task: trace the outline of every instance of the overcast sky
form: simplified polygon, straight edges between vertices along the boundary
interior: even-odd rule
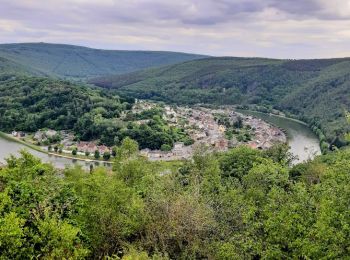
[[[313,58],[350,56],[350,0],[0,0],[0,43],[23,42],[45,42],[74,44],[105,49],[160,50],[165,50],[207,54],[218,56],[252,56],[286,58]]]

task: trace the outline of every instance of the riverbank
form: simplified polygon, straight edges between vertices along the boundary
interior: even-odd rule
[[[285,130],[288,138],[288,145],[290,146],[290,150],[293,154],[298,156],[299,160],[295,161],[298,163],[312,159],[317,155],[321,154],[320,142],[318,137],[305,123],[295,119],[277,115],[265,113],[249,110],[236,110],[237,112],[245,115],[249,115],[263,120],[280,128]]]
[[[308,127],[310,126],[305,122],[298,119],[293,118],[282,115],[275,114],[271,113],[266,113],[259,111],[255,110],[251,110],[239,109],[234,108],[235,111],[239,112],[244,111],[256,113],[265,115],[269,116],[273,116],[278,117],[292,121],[302,124]]]
[[[42,148],[33,144],[28,143],[18,138],[16,138],[10,135],[3,132],[0,132],[0,137],[5,139],[9,141],[15,142],[23,145],[38,152],[49,155],[53,156],[67,159],[76,160],[87,162],[93,162],[100,163],[113,164],[114,162],[109,161],[92,159],[86,158],[82,158],[78,156],[72,156],[55,153],[43,150]]]

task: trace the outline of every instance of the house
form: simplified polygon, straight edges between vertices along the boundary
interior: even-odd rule
[[[253,142],[254,143],[248,143],[247,146],[253,149],[257,149],[258,148],[257,144]]]
[[[99,149],[97,148],[96,144],[92,143],[88,143],[87,148],[86,152],[87,151],[91,153],[93,153],[97,150]]]
[[[147,148],[145,149],[140,150],[140,155],[142,156],[149,157],[149,154],[151,150]]]
[[[151,121],[148,119],[145,119],[136,121],[134,122],[139,125],[147,124]]]
[[[77,147],[78,151],[85,152],[87,149],[87,142],[79,142],[77,145]]]
[[[39,142],[40,142],[47,139],[45,134],[41,131],[40,130],[36,132],[33,138],[35,140]]]
[[[82,141],[78,143],[77,146],[78,151],[87,153],[85,152],[93,153],[97,150],[98,150],[97,146],[94,143],[90,142],[84,142]]]
[[[53,130],[50,130],[50,129],[46,131],[45,134],[47,138],[50,138],[56,135],[57,135],[57,131]]]
[[[228,141],[226,139],[222,138],[220,139],[219,140],[215,142],[215,148],[221,151],[227,150],[228,145]]]
[[[174,149],[173,147],[172,151],[175,156],[182,156],[184,152],[184,143],[182,142],[177,142],[174,145]]]
[[[101,153],[99,154],[104,154],[106,152],[110,152],[109,148],[108,147],[104,145],[101,145],[97,147],[99,152]]]

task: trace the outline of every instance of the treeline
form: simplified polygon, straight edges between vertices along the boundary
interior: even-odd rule
[[[25,152],[18,158],[12,157],[8,159],[7,166],[0,170],[0,254],[3,259],[51,258],[68,258],[72,259],[109,257],[113,259],[295,259],[344,259],[350,255],[349,227],[350,221],[348,211],[350,196],[350,154],[348,150],[338,151],[292,167],[290,163],[292,159],[286,146],[277,146],[265,151],[261,151],[240,147],[221,154],[211,154],[202,149],[194,156],[193,160],[182,163],[178,169],[150,162],[138,157],[137,143],[126,138],[118,151],[113,172],[100,168],[87,173],[78,168],[66,169],[61,173]]]

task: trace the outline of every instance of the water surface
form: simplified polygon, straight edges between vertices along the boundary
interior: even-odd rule
[[[272,124],[283,129],[287,132],[288,143],[290,147],[290,150],[294,155],[299,156],[297,162],[301,162],[313,158],[317,155],[321,154],[320,146],[319,145],[319,141],[317,137],[311,130],[307,125],[299,121],[279,116],[263,113],[258,112],[241,110],[236,111],[243,114],[250,115],[254,116]]]
[[[88,162],[80,160],[70,159],[48,154],[34,150],[24,145],[11,140],[5,138],[0,135],[0,163],[5,163],[5,158],[8,158],[12,154],[16,156],[20,155],[19,154],[20,150],[24,149],[28,151],[32,154],[39,158],[44,162],[51,163],[57,168],[63,169],[67,166],[71,166],[77,164],[82,166],[86,169],[89,169],[90,165],[97,166],[108,166],[110,165],[102,162]]]

